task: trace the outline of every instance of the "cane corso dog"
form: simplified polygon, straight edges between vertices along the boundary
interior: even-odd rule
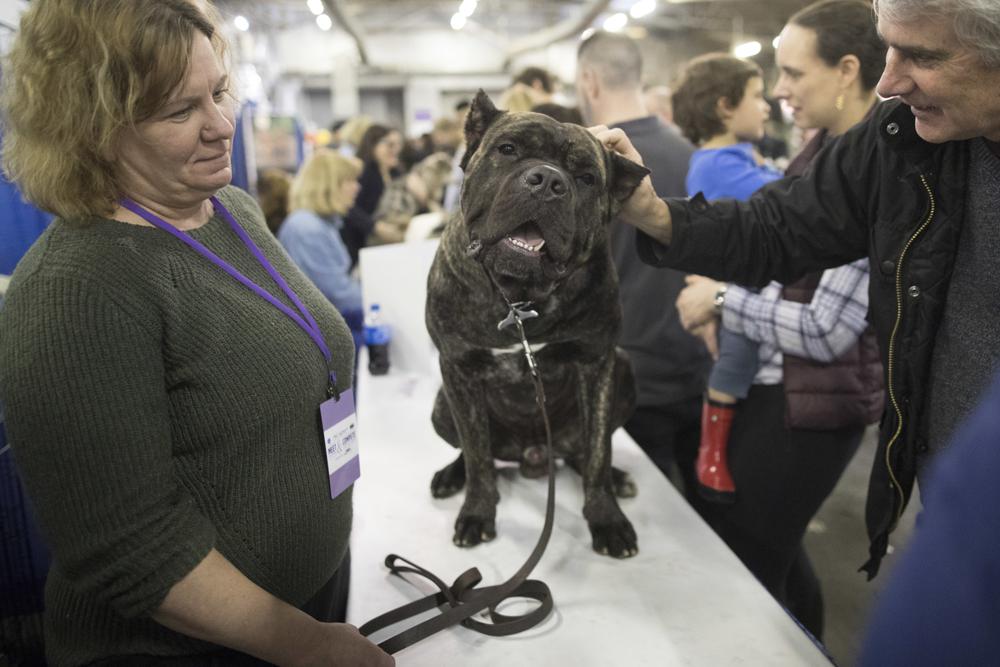
[[[538,314],[522,323],[538,364],[551,425],[554,453],[582,475],[585,499],[583,510],[596,552],[625,558],[637,553],[637,536],[614,497],[635,495],[632,478],[611,466],[611,433],[630,417],[635,401],[634,378],[626,355],[616,347],[621,317],[617,278],[609,251],[608,227],[622,200],[630,195],[649,170],[607,150],[588,130],[534,113],[511,113],[498,110],[481,90],[472,104],[466,125],[467,148],[462,165],[465,174],[460,211],[447,224],[429,275],[426,320],[430,334],[439,351],[443,385],[434,405],[432,420],[437,434],[462,451],[457,460],[434,475],[431,491],[436,498],[451,496],[466,486],[466,496],[455,525],[454,542],[463,547],[494,539],[497,501],[495,459],[517,462],[525,476],[545,475],[545,429],[516,325],[499,329],[514,304]]]

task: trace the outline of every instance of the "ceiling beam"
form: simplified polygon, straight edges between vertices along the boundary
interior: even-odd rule
[[[361,64],[366,65],[370,64],[363,34],[357,24],[348,14],[344,5],[343,0],[323,0],[323,3],[329,13],[351,37],[355,42]]]
[[[561,22],[553,26],[528,35],[512,43],[505,55],[503,69],[508,70],[514,58],[521,54],[542,49],[557,42],[579,34],[588,27],[598,15],[609,7],[611,0],[591,0],[581,10],[579,15]]]

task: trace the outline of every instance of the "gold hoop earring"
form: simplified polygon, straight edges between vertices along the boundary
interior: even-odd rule
[[[845,107],[845,97],[843,93],[837,96],[835,103],[835,107],[837,111],[842,111]]]

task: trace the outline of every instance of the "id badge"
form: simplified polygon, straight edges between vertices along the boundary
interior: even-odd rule
[[[330,485],[331,498],[335,498],[354,483],[360,476],[359,452],[357,436],[355,404],[353,390],[349,389],[341,393],[339,401],[332,398],[321,404],[321,417]]]

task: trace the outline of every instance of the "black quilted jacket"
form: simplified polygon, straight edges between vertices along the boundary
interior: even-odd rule
[[[965,187],[969,161],[969,141],[929,144],[917,136],[909,107],[892,100],[881,105],[869,119],[825,147],[802,177],[775,182],[761,189],[747,202],[721,201],[710,204],[698,196],[690,200],[668,200],[673,222],[672,243],[667,248],[640,232],[637,239],[639,255],[649,264],[671,267],[748,285],[763,285],[773,279],[788,284],[808,272],[838,266],[868,255],[871,265],[869,318],[877,332],[886,379],[886,409],[881,422],[878,451],[872,471],[865,518],[871,543],[869,560],[862,568],[874,578],[893,530],[909,499],[915,481],[917,456],[927,450],[926,399],[935,337],[942,317],[965,210]]]

